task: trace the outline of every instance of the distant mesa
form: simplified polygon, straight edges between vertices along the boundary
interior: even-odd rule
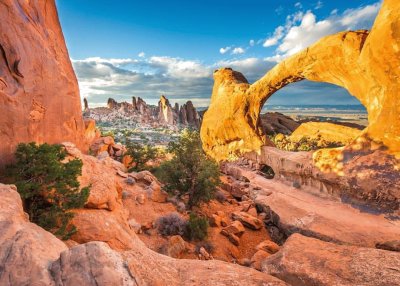
[[[132,97],[132,103],[124,102],[118,102],[112,98],[108,99],[106,108],[104,107],[93,108],[89,109],[87,100],[84,98],[85,109],[83,113],[84,117],[93,119],[99,122],[113,122],[117,119],[125,119],[127,123],[131,123],[148,124],[154,126],[186,127],[199,128],[201,123],[201,117],[191,101],[188,101],[180,107],[177,102],[173,107],[167,98],[162,94],[157,106],[149,105],[141,98]]]

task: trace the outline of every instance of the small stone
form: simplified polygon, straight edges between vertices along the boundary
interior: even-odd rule
[[[144,204],[146,199],[145,195],[144,194],[140,194],[136,196],[136,201],[140,204]]]
[[[262,250],[271,254],[273,254],[279,251],[280,247],[274,242],[270,240],[265,240],[256,246],[257,251],[258,250]]]
[[[137,181],[133,178],[129,176],[130,177],[126,178],[125,183],[129,185],[134,185],[136,182]]]
[[[141,224],[136,221],[136,220],[132,218],[128,221],[129,225],[133,231],[137,234],[141,233],[142,228]]]

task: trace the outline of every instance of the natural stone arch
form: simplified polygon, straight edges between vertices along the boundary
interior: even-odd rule
[[[204,115],[201,134],[205,151],[219,161],[243,153],[253,151],[259,151],[262,145],[269,145],[268,139],[262,134],[259,124],[259,115],[262,107],[267,99],[275,92],[288,84],[306,79],[313,81],[331,83],[347,89],[351,95],[355,96],[367,109],[369,124],[360,137],[367,138],[385,145],[391,153],[400,154],[400,99],[399,95],[400,61],[400,2],[393,0],[385,0],[371,32],[363,30],[343,32],[323,38],[315,44],[278,64],[261,79],[250,85],[242,74],[227,68],[218,70],[214,74],[215,81],[209,109]]]

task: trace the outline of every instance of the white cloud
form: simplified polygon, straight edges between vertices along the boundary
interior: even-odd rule
[[[323,2],[322,1],[318,1],[315,7],[316,10],[321,9],[323,6]]]
[[[91,107],[105,106],[108,98],[111,97],[118,101],[124,101],[131,102],[132,96],[141,97],[151,104],[156,105],[161,94],[165,94],[172,103],[184,104],[189,99],[198,107],[208,106],[213,85],[212,72],[222,67],[230,67],[242,73],[251,82],[256,81],[276,64],[276,59],[263,59],[251,57],[238,60],[221,61],[210,65],[205,65],[198,61],[167,57],[153,57],[149,59],[145,58],[139,60],[127,59],[105,59],[96,57],[80,60],[71,60],[78,78],[82,98],[86,97]],[[341,103],[348,101],[350,96],[344,96],[342,90],[336,87],[327,87],[323,84],[309,83],[302,83],[303,90],[298,86],[285,88],[272,102],[276,104],[287,104],[288,100],[292,102],[322,104],[328,101],[335,93],[335,98],[340,98]],[[305,100],[304,94],[308,95]]]
[[[299,9],[303,8],[302,7],[302,6],[301,2],[297,2],[297,4],[296,2],[294,6]]]
[[[199,62],[200,61],[184,60],[179,58],[165,57],[150,57],[149,63],[154,65],[159,66],[165,69],[165,74],[179,79],[186,78],[197,78],[206,77],[211,75],[210,70]]]
[[[145,53],[144,52],[140,52],[138,55],[138,57],[143,58],[145,57]]]
[[[240,47],[237,47],[232,50],[232,54],[236,55],[237,54],[243,54],[245,53],[245,49],[244,49]]]
[[[215,69],[223,67],[229,67],[244,74],[247,79],[252,82],[258,79],[262,76],[276,64],[275,62],[271,62],[264,59],[257,58],[253,57],[238,60],[237,59],[224,61],[220,61],[215,64]]]
[[[279,41],[283,36],[284,31],[284,27],[282,26],[280,26],[276,28],[272,37],[266,39],[263,44],[264,47],[268,47],[272,46],[277,45]]]
[[[304,49],[323,37],[330,34],[345,30],[364,29],[370,28],[378,12],[381,5],[381,0],[377,3],[354,9],[345,10],[340,16],[335,10],[331,15],[324,19],[318,21],[316,16],[313,12],[309,11],[305,13],[300,12],[288,16],[283,30],[281,25],[275,31],[273,36],[265,40],[264,47],[278,45],[275,56],[268,57],[271,61],[273,58],[281,60],[286,57],[294,54]]]
[[[224,54],[228,52],[228,51],[232,49],[230,48],[232,47],[228,46],[224,48],[220,48],[219,52],[222,54]]]
[[[255,40],[251,39],[249,42],[250,47],[251,46],[254,46],[255,44]]]

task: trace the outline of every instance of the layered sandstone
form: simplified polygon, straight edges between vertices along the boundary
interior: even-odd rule
[[[85,147],[84,132],[85,128],[81,112],[80,96],[76,77],[71,64],[60,25],[54,1],[37,1],[3,0],[0,6],[0,56],[0,104],[1,108],[0,119],[0,166],[11,161],[14,148],[20,142],[57,143],[67,140],[75,143],[81,148]]]
[[[345,88],[367,108],[369,125],[359,136],[383,145],[392,153],[400,153],[400,100],[398,96],[400,70],[398,66],[400,58],[400,51],[397,44],[400,38],[400,34],[396,32],[400,23],[400,2],[393,0],[385,0],[379,14],[371,31],[348,31],[325,37],[315,44],[279,63],[262,78],[251,85],[242,74],[228,68],[220,69],[214,73],[215,81],[209,109],[204,115],[201,133],[204,147],[207,153],[219,160],[227,158],[250,151],[259,151],[262,145],[272,145],[263,134],[260,125],[260,110],[268,98],[278,90],[291,83],[297,82],[305,79],[334,84]]]

